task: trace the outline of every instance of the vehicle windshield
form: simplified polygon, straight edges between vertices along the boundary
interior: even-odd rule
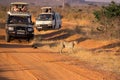
[[[29,24],[31,21],[30,17],[28,16],[10,16],[8,20],[8,24]]]
[[[51,14],[40,14],[37,19],[38,20],[45,20],[43,21],[48,20],[53,20],[54,18],[55,17]]]

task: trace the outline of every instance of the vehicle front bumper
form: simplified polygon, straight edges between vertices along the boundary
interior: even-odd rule
[[[29,32],[17,31],[9,31],[8,34],[12,37],[25,37],[23,38],[28,37],[34,38],[32,37],[34,37],[34,33],[33,32]]]
[[[53,26],[51,25],[37,25],[36,28],[38,30],[48,30],[53,28]]]

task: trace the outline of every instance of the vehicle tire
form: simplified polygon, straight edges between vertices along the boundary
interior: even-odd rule
[[[30,38],[27,38],[27,41],[30,42]]]
[[[54,24],[53,29],[56,29],[56,26]]]
[[[61,25],[59,25],[59,30],[61,27]]]
[[[35,29],[40,32],[42,30],[37,28]]]
[[[5,38],[6,42],[10,42],[10,38],[11,38],[9,34],[7,32]]]
[[[29,42],[34,39],[34,35],[31,35],[31,37],[28,37],[27,40]]]
[[[39,33],[41,30],[42,29],[38,29]]]

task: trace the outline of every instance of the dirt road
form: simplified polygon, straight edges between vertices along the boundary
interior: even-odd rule
[[[96,71],[88,69],[87,68],[76,65],[74,64],[79,61],[76,59],[62,55],[61,55],[57,53],[48,51],[44,49],[35,49],[37,50],[30,48],[24,48],[26,46],[21,46],[22,48],[17,47],[16,49],[17,45],[12,48],[0,48],[0,80],[35,80],[115,80],[113,76],[109,76],[113,74],[109,74],[102,72]],[[84,63],[80,63],[83,64],[84,66]]]
[[[84,66],[85,64],[86,63],[82,62],[75,58],[69,57],[71,56],[62,55],[55,51],[54,50],[52,51],[48,49],[46,48],[48,47],[43,47],[36,49],[31,48],[31,46],[27,44],[15,43],[14,42],[10,43],[9,44],[4,41],[4,29],[0,29],[0,32],[2,32],[0,35],[0,80],[117,80],[115,75],[111,73],[107,72],[99,71],[97,71],[93,69],[89,68],[89,66]],[[79,65],[75,64],[78,63],[79,63]]]

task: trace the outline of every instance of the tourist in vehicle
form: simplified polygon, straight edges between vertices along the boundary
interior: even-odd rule
[[[27,10],[27,6],[24,5],[24,7],[23,5],[21,11],[23,12],[27,12],[28,8]]]
[[[19,10],[18,5],[14,5],[13,7],[13,11],[18,12]]]

